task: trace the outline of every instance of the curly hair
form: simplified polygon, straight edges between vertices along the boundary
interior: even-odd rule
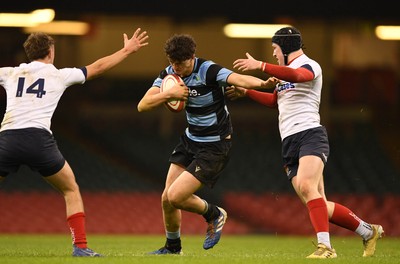
[[[185,34],[176,34],[169,38],[166,42],[164,48],[165,52],[167,56],[170,60],[179,62],[187,60],[191,58],[192,58],[195,53],[196,49],[196,43],[192,36]]]
[[[49,53],[50,51],[51,46],[54,46],[55,41],[52,37],[44,33],[40,32],[34,32],[36,33],[31,33],[26,40],[23,45],[25,52],[29,61],[32,61],[45,58]]]

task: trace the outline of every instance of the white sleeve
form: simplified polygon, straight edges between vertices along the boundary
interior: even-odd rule
[[[64,68],[59,70],[64,79],[64,83],[66,87],[68,87],[74,84],[81,84],[85,83],[86,79],[86,77],[82,69],[78,68]]]

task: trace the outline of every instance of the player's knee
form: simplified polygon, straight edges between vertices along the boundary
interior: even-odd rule
[[[175,208],[180,209],[182,209],[183,200],[181,196],[176,193],[169,191],[168,194],[168,198],[169,204]]]
[[[306,200],[307,200],[307,199],[313,192],[313,190],[309,184],[305,183],[300,183],[297,188],[298,188],[298,192],[300,196]]]

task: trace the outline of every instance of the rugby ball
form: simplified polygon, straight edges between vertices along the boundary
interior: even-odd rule
[[[161,92],[169,89],[182,80],[178,75],[174,74],[167,74],[162,81],[160,89],[161,89]],[[183,110],[186,106],[186,102],[187,101],[181,100],[172,99],[166,102],[165,103],[166,106],[170,111],[175,112],[179,112]]]

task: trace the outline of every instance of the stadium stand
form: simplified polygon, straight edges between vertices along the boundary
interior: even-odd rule
[[[95,94],[96,100],[80,94],[72,89],[61,103],[54,117],[53,130],[59,145],[75,172],[85,200],[89,233],[123,233],[136,234],[163,233],[160,200],[168,164],[168,157],[185,122],[183,115],[169,113],[164,109],[150,113],[137,114],[135,102],[143,91],[128,88],[135,86],[147,86],[146,81],[128,82],[119,81],[114,84],[125,91],[120,94],[106,87],[113,84],[113,79],[89,85],[87,94]],[[202,195],[225,208],[230,214],[224,231],[232,234],[259,233],[304,235],[311,234],[311,225],[301,224],[309,221],[305,208],[295,194],[282,169],[280,142],[276,121],[276,112],[244,101],[230,104],[235,132],[231,160],[213,191],[201,190]],[[398,151],[388,152],[383,141],[396,143],[397,137],[383,139],[376,125],[365,120],[353,121],[332,121],[328,128],[331,144],[331,153],[325,173],[325,178],[327,193],[331,200],[342,202],[370,221],[382,224],[388,236],[400,236],[400,212],[400,171]],[[54,233],[67,232],[64,218],[57,212],[64,211],[62,199],[35,173],[23,166],[17,174],[12,174],[0,188],[0,210],[2,214],[0,221],[0,233]],[[191,214],[184,214],[183,233],[203,234],[206,226],[202,218]],[[349,233],[332,226],[332,233],[340,235],[349,235]],[[100,92],[95,92],[96,85],[104,85]],[[151,227],[147,219],[152,219]],[[47,218],[49,214],[57,217]]]

